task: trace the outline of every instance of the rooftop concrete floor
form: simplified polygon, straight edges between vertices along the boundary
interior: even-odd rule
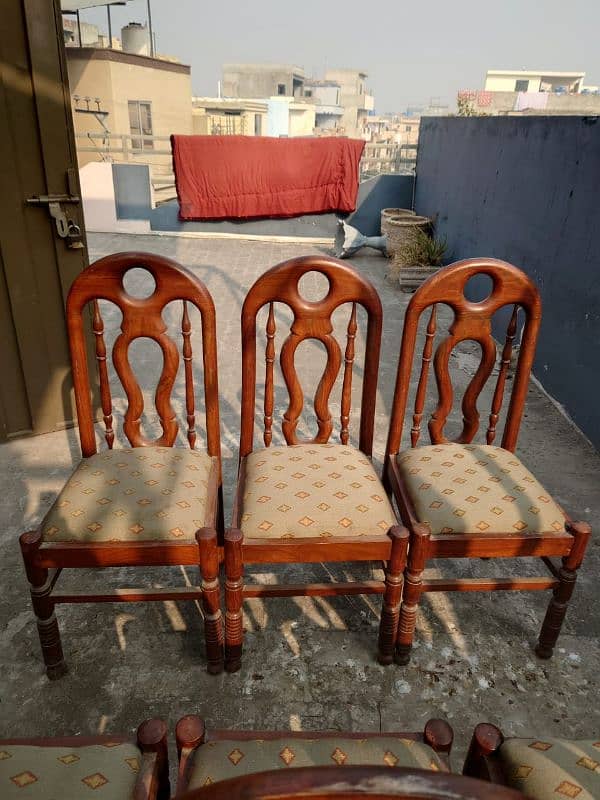
[[[379,597],[251,600],[245,606],[246,639],[242,672],[212,677],[205,672],[201,614],[194,603],[61,606],[58,610],[69,674],[56,683],[46,681],[17,542],[19,533],[37,525],[80,456],[76,429],[14,441],[0,447],[1,567],[2,736],[130,731],[145,717],[158,714],[172,726],[181,715],[200,712],[211,726],[305,730],[326,729],[380,731],[419,729],[429,717],[444,717],[456,728],[455,764],[458,768],[474,724],[484,720],[500,724],[508,734],[583,737],[600,735],[598,581],[600,553],[597,535],[590,547],[553,661],[540,662],[531,651],[546,608],[547,593],[512,593],[430,594],[422,598],[413,660],[409,666],[383,668],[374,661],[380,601]],[[154,251],[178,259],[207,284],[215,299],[218,321],[226,518],[230,511],[235,476],[240,404],[239,310],[246,290],[266,268],[286,258],[319,250],[301,245],[162,237],[90,235],[90,258],[129,249]],[[531,387],[518,452],[556,499],[576,517],[600,520],[600,458],[539,388]],[[375,460],[379,466],[385,443],[403,317],[408,298],[385,280],[386,262],[376,253],[365,252],[352,263],[376,285],[384,303],[385,325],[377,406]],[[83,571],[68,574],[64,583],[97,589],[104,585],[162,585],[196,579],[189,568],[149,570],[116,569],[104,573]],[[248,579],[262,573],[261,580],[341,579],[379,570],[351,565],[247,568]],[[512,562],[443,562],[443,575],[500,575],[516,565]],[[473,350],[463,346],[453,360],[455,381],[464,388],[476,365]],[[315,379],[325,359],[308,344],[299,364],[301,375]],[[149,345],[139,344],[144,388],[151,389],[158,373]],[[276,412],[287,406],[281,379],[277,384]],[[107,313],[107,329],[115,330],[119,315]],[[490,393],[480,403],[485,425]],[[533,574],[538,568],[527,561],[520,574]],[[177,387],[176,406],[181,411],[182,393]],[[305,290],[310,294],[318,289],[315,281]],[[277,318],[280,331],[285,314]]]

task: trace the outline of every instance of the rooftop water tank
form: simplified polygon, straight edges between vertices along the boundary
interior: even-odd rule
[[[140,23],[130,22],[127,26],[123,27],[121,31],[122,47],[123,51],[130,53],[146,56],[150,55],[150,45],[149,34],[147,26]]]

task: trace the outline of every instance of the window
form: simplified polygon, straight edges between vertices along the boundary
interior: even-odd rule
[[[262,116],[259,114],[254,114],[254,136],[262,136]]]
[[[529,80],[516,80],[515,85],[515,91],[518,92],[527,92],[529,87]]]
[[[310,89],[305,89],[304,92],[304,96],[309,98],[312,97],[312,90]]]
[[[136,136],[152,136],[152,115],[150,102],[136,101],[128,101],[128,107],[130,127],[130,132],[132,136],[131,144],[133,149],[153,149],[154,144],[152,139],[148,139],[136,138]]]
[[[286,88],[285,84],[278,84],[277,91],[278,95],[286,95]]]
[[[405,127],[405,131],[409,133],[411,132],[411,125],[406,125]]]

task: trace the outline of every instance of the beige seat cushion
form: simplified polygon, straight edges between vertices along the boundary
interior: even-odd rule
[[[241,528],[245,538],[275,538],[353,536],[380,533],[384,535],[397,522],[385,492],[369,459],[361,451],[346,445],[325,444],[321,445],[310,444],[267,448],[253,452],[246,458],[246,476],[244,489]]]
[[[217,469],[217,462],[204,452],[165,447],[142,447],[104,451],[81,461],[42,523],[43,542],[170,541],[192,541],[198,528],[203,526],[210,509],[206,508],[209,477],[212,469]]]
[[[583,741],[575,741],[556,739],[537,740],[536,739],[507,739],[500,749],[499,754],[509,785],[521,791],[533,800],[558,800],[562,798],[577,798],[577,800],[598,800],[600,796],[600,741],[589,740]]]
[[[25,745],[0,745],[0,797],[4,800],[79,800],[88,796],[105,800],[122,800],[133,797],[133,792],[143,756],[134,744],[107,744],[81,747],[65,747],[55,746],[45,747]]]
[[[448,770],[435,752],[427,745],[411,740],[392,737],[380,737],[356,739],[333,735],[325,738],[301,738],[283,737],[275,739],[231,740],[208,742],[200,747],[195,754],[190,780],[189,788],[194,789],[220,781],[246,774],[289,767],[349,765],[373,765],[407,767],[441,771]]]
[[[500,447],[484,445],[460,445],[450,444],[426,446],[403,451],[397,455],[398,469],[408,489],[419,520],[429,525],[433,534],[446,533],[478,533],[547,532],[564,530],[564,514],[545,489],[530,473],[515,454]]]

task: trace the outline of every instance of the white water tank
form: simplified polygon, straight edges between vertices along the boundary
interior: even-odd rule
[[[140,23],[130,22],[128,25],[123,27],[121,31],[122,47],[123,51],[134,54],[147,56],[150,55],[150,45],[149,34],[147,26]]]

